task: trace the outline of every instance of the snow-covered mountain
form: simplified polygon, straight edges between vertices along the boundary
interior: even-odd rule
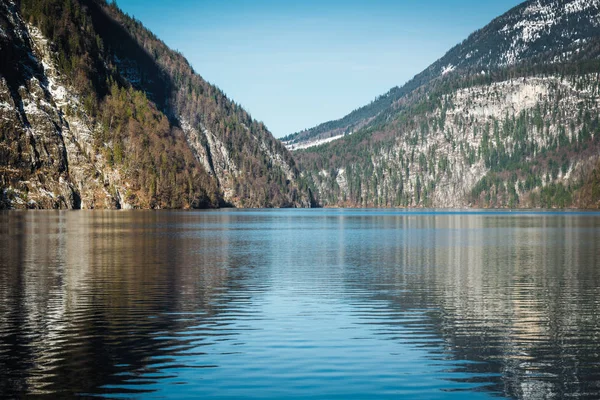
[[[390,108],[400,107],[407,96],[420,87],[453,75],[491,74],[498,70],[523,65],[536,64],[566,63],[584,59],[597,58],[600,53],[600,0],[529,0],[519,5],[472,34],[461,43],[451,49],[441,58],[401,87],[396,87],[369,104],[352,112],[340,120],[327,122],[306,130],[289,135],[282,140],[291,149],[302,149],[321,144],[321,140],[333,137],[340,138],[349,132],[354,132],[368,125],[379,115],[389,112]]]
[[[311,181],[322,204],[331,206],[486,207],[597,207],[600,203],[600,96],[600,0],[530,0],[514,8],[474,33],[401,88],[394,88],[377,105],[373,103],[344,118],[286,138],[288,144],[300,148],[294,154],[307,179]],[[340,137],[315,147],[309,145],[331,135]],[[339,135],[350,130],[353,135]]]
[[[469,71],[476,72],[493,70],[529,62],[557,63],[571,61],[586,55],[592,45],[597,43],[597,38],[600,34],[600,0],[530,0],[514,8],[505,14],[495,19],[484,28],[475,32],[464,41],[452,49],[443,57],[427,69],[432,78],[452,72],[460,72]]]

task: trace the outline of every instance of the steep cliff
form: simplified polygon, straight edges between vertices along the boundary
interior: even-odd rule
[[[115,6],[100,0],[24,0],[18,3],[7,1],[0,2],[0,159],[0,208],[176,208],[217,207],[227,205],[250,207],[306,207],[312,205],[308,188],[301,181],[292,157],[261,123],[254,120],[240,107],[194,72],[182,55],[171,50],[137,21],[125,15]]]

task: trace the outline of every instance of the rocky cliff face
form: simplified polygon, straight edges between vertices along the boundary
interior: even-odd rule
[[[362,160],[346,163],[337,169],[308,172],[316,185],[326,205],[455,207],[459,208],[473,206],[513,206],[534,207],[539,205],[540,192],[552,185],[560,185],[574,192],[583,185],[583,181],[593,170],[599,157],[597,117],[600,111],[597,80],[598,75],[582,76],[578,81],[562,80],[558,77],[529,77],[466,88],[451,92],[441,98],[442,105],[422,114],[413,116],[408,123],[397,122],[393,128],[402,132],[401,136],[388,140],[370,143],[368,165],[361,164]],[[483,180],[493,174],[498,180],[478,186]],[[349,143],[342,141],[331,146],[342,148]],[[571,195],[567,205],[573,204],[575,199]]]
[[[52,0],[22,2],[20,6],[8,0],[0,3],[0,181],[0,208],[169,208],[214,207],[228,205],[250,207],[311,207],[311,199],[306,187],[302,185],[292,157],[270,133],[214,87],[201,79],[181,55],[170,50],[139,23],[103,1],[88,0],[59,2]],[[54,9],[58,15],[48,15]]]
[[[119,171],[106,167],[106,159],[92,151],[92,124],[81,111],[78,96],[63,85],[54,65],[53,54],[39,30],[23,22],[14,4],[3,2],[0,6],[2,18],[1,45],[4,64],[0,81],[0,131],[2,135],[0,146],[0,176],[1,202],[4,207],[26,208],[115,208],[127,205],[121,203],[120,193],[124,193],[126,182],[121,181]]]
[[[327,206],[430,207],[598,207],[600,199],[597,189],[597,162],[600,158],[599,90],[600,50],[600,3],[596,1],[583,2],[575,0],[538,0],[525,2],[472,35],[398,91],[397,100],[363,123],[362,128],[327,144],[295,152],[299,165],[314,186],[320,201]]]

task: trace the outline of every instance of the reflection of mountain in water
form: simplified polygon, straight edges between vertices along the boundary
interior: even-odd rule
[[[78,394],[132,394],[149,391],[168,395],[173,385],[203,394],[245,394],[251,387],[262,388],[264,395],[315,393],[325,398],[336,391],[361,389],[365,393],[423,394],[401,386],[414,379],[438,381],[428,394],[438,397],[452,394],[438,390],[476,390],[503,396],[528,398],[597,397],[600,393],[600,317],[598,300],[600,292],[600,236],[595,228],[597,216],[562,214],[466,214],[317,211],[170,213],[90,213],[0,214],[0,375],[0,393],[9,397],[37,394],[63,397]],[[410,374],[415,362],[426,364]]]
[[[372,300],[385,300],[388,305],[387,327],[379,329],[392,340],[396,321],[415,311],[423,311],[428,318],[418,321],[413,335],[422,337],[427,329],[444,341],[430,347],[435,360],[474,361],[458,365],[454,370],[467,375],[463,380],[484,383],[484,389],[506,396],[525,398],[562,398],[568,395],[597,397],[600,392],[600,350],[600,317],[597,300],[600,296],[600,238],[594,232],[596,223],[585,216],[578,217],[553,215],[529,217],[453,215],[384,217],[379,224],[383,229],[374,231],[372,218],[366,217],[356,223],[357,228],[373,236],[347,245],[356,249],[345,260],[351,272],[344,278],[351,288],[362,287],[361,293],[373,293]],[[365,273],[360,264],[366,259],[375,260],[376,272]],[[419,342],[419,338],[409,335],[395,338]]]
[[[186,227],[185,213],[172,220],[168,214],[137,213],[133,214],[100,213],[85,214],[13,214],[3,220],[0,244],[0,345],[0,371],[4,377],[0,382],[0,393],[10,396],[26,393],[35,394],[69,395],[95,392],[110,393],[113,386],[130,383],[132,393],[137,391],[132,379],[141,375],[163,378],[186,357],[195,356],[192,350],[215,341],[213,325],[227,325],[218,321],[218,313],[228,305],[219,295],[222,291],[239,289],[233,284],[229,286],[230,278],[227,268],[228,247],[221,238],[205,243],[186,235],[186,229],[171,229],[174,223]],[[201,337],[183,337],[179,334],[192,327],[203,332]],[[190,248],[213,245],[213,252],[193,253]],[[144,378],[136,384],[150,384],[152,379]],[[210,320],[211,324],[202,327],[203,320]],[[128,392],[120,386],[118,393]]]

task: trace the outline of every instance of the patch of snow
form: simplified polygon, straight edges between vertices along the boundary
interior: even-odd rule
[[[513,65],[519,62],[523,53],[526,52],[530,45],[539,40],[555,26],[558,26],[566,21],[571,14],[579,14],[595,8],[597,10],[600,6],[600,0],[588,0],[552,1],[544,1],[538,0],[529,4],[522,12],[516,22],[510,22],[505,25],[499,31],[500,34],[511,40],[509,46],[499,58],[499,65],[504,66]],[[565,30],[561,36],[567,40],[577,34],[577,31],[571,30]],[[594,16],[591,16],[591,23],[600,26],[600,13],[596,13],[598,20],[596,21]],[[548,60],[554,62],[562,61],[560,59]],[[593,11],[588,11],[588,14],[594,14]]]
[[[73,98],[73,96],[68,96],[69,93],[65,87],[57,83],[54,78],[48,75],[48,89],[52,95],[56,103],[60,106],[65,105],[68,97]]]
[[[29,101],[29,99],[24,99],[23,104],[23,109],[27,115],[31,116],[34,115],[38,115],[42,114],[42,111],[40,110],[35,102]]]
[[[538,2],[533,3],[526,8],[523,12],[523,15],[526,16],[539,15],[537,14],[545,15],[552,14],[553,12],[551,5],[547,4],[546,5],[542,5],[540,0],[536,1]]]
[[[283,142],[287,149],[291,151],[305,149],[318,146],[324,144],[329,143],[342,138],[347,135],[343,134],[323,139],[319,139],[312,141],[297,143]],[[352,132],[347,134],[352,135]]]
[[[593,7],[598,8],[600,1],[596,0],[574,0],[564,5],[564,13],[569,14],[578,13],[586,10]]]
[[[536,20],[525,20],[521,21],[513,27],[521,31],[521,38],[523,42],[527,43],[531,43],[535,41],[541,37],[541,33],[543,32],[556,23],[556,20],[552,18],[548,19]]]
[[[442,73],[441,71],[442,76],[446,75],[451,72],[455,70],[456,68],[454,65],[450,64],[448,64],[448,65],[442,68]]]
[[[8,110],[12,110],[14,109],[12,105],[10,103],[6,102],[0,102],[0,109]]]
[[[78,98],[70,93],[69,92],[66,87],[60,84],[57,79],[58,73],[50,56],[48,48],[48,41],[37,27],[28,24],[30,35],[39,48],[42,57],[41,62],[48,81],[47,88],[58,107],[66,105],[69,101],[74,102],[78,102]]]

